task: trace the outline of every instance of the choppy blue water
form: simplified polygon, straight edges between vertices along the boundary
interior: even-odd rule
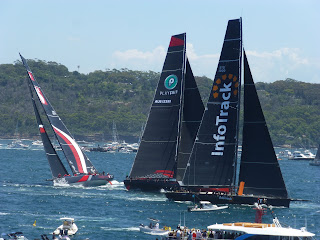
[[[93,152],[87,154],[98,170],[115,174],[115,180],[111,186],[90,188],[63,186],[53,187],[52,182],[44,181],[52,176],[43,150],[17,150],[0,148],[0,232],[22,231],[28,239],[40,238],[40,234],[48,234],[61,224],[59,218],[65,216],[74,218],[79,230],[77,235],[72,239],[76,240],[88,238],[92,240],[119,239],[156,239],[156,236],[140,233],[138,227],[140,223],[148,224],[148,217],[160,219],[162,225],[175,227],[180,221],[185,222],[186,226],[203,229],[207,226],[216,223],[243,221],[254,221],[255,211],[249,206],[231,206],[226,210],[204,213],[187,212],[187,203],[181,203],[169,202],[163,194],[145,193],[134,191],[126,191],[122,181],[130,170],[135,154],[117,154]],[[311,202],[292,202],[290,209],[282,208],[273,209],[281,222],[296,228],[307,226],[308,230],[316,234],[316,239],[320,239],[320,167],[310,166],[307,161],[297,161],[281,160],[280,164],[287,187],[291,197],[307,199]],[[263,217],[263,222],[269,222],[273,219],[269,214]],[[32,226],[36,219],[36,227]]]

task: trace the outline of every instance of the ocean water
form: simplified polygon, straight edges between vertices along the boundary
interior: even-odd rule
[[[4,233],[22,231],[28,239],[40,238],[40,234],[49,234],[61,224],[60,217],[73,217],[79,229],[78,234],[72,239],[77,240],[89,238],[93,240],[118,239],[128,239],[155,240],[157,236],[139,233],[139,223],[148,224],[148,218],[155,218],[160,220],[160,225],[175,227],[180,223],[193,228],[205,229],[209,224],[242,221],[254,221],[255,211],[252,207],[231,205],[226,210],[205,213],[187,212],[187,204],[168,201],[162,193],[145,193],[137,191],[127,191],[122,182],[131,169],[135,154],[89,152],[88,156],[99,171],[104,171],[115,175],[115,179],[111,185],[100,187],[89,188],[64,186],[53,186],[51,181],[46,181],[51,175],[45,154],[41,147],[37,150],[25,150],[5,149],[3,146],[0,150],[0,231]],[[320,167],[310,166],[307,161],[300,161],[281,160],[280,164],[289,193],[292,198],[311,200],[307,202],[292,202],[290,208],[278,208],[272,209],[281,222],[295,228],[307,227],[308,230],[316,234],[316,239],[320,239]],[[262,220],[267,223],[273,221],[269,212]],[[36,227],[32,226],[36,220]]]

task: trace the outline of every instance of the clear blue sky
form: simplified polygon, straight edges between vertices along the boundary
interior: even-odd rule
[[[133,70],[152,71],[161,71],[171,35],[187,32],[187,54],[195,75],[202,76],[214,77],[228,20],[243,17],[243,41],[255,81],[271,82],[288,78],[292,78],[301,81],[320,84],[320,0],[271,0],[267,1],[247,0],[92,0],[50,0],[0,0],[0,64],[12,63],[19,59],[19,52],[28,59],[37,59],[56,62],[67,66],[70,71],[78,70],[83,73],[87,73],[97,70],[128,68]]]

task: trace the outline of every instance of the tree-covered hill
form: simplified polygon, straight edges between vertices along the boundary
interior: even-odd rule
[[[112,133],[112,123],[115,121],[119,135],[123,138],[133,137],[137,138],[140,134],[142,126],[146,121],[160,74],[152,71],[146,72],[128,70],[128,69],[97,71],[87,74],[81,74],[77,71],[71,72],[63,65],[53,62],[28,60],[29,65],[54,108],[77,139],[94,140],[110,140]],[[320,96],[316,93],[320,92],[320,84],[311,84],[288,79],[284,81],[277,81],[273,83],[256,83],[258,92],[270,131],[275,145],[290,144],[298,146],[308,144],[317,145],[320,138]],[[26,80],[26,73],[21,62],[17,61],[13,64],[0,64],[0,122],[0,137],[5,138],[12,137],[18,124],[19,134],[25,138],[32,138],[38,136],[38,132]],[[212,80],[206,77],[196,77],[203,101],[206,102],[212,85]]]

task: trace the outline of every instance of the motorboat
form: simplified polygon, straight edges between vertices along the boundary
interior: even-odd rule
[[[11,232],[13,233],[5,234],[7,233],[2,233],[0,239],[1,240],[28,240],[23,234],[22,232]]]
[[[56,235],[65,236],[71,236],[76,234],[78,230],[78,228],[74,222],[74,218],[64,217],[59,219],[62,220],[63,224],[58,227],[53,233]]]
[[[8,143],[8,148],[17,149],[28,149],[29,147],[29,146],[23,143],[20,139],[17,139],[13,141],[9,144]]]
[[[266,240],[277,239],[300,239],[309,240],[314,239],[315,234],[307,231],[305,227],[303,227],[300,229],[295,229],[290,227],[286,227],[282,226],[277,217],[273,216],[273,223],[270,224],[262,223],[262,217],[265,213],[266,209],[262,208],[263,207],[255,202],[256,210],[256,217],[254,223],[244,222],[227,223],[219,224],[214,224],[207,227],[210,232],[214,232],[214,239],[262,239]]]
[[[314,166],[320,166],[320,145],[319,145],[315,158],[309,162],[309,165]]]
[[[153,235],[167,235],[171,229],[171,228],[166,226],[162,228],[159,227],[159,220],[150,218],[149,217],[150,223],[149,225],[140,224],[139,228],[140,230],[140,232],[147,233]]]
[[[292,154],[291,151],[287,150],[283,150],[285,151],[281,151],[277,154],[277,158],[278,160],[289,159],[289,158]]]
[[[32,146],[43,146],[43,142],[40,140],[36,140],[32,142]]]
[[[189,212],[197,212],[208,211],[212,211],[224,209],[228,208],[228,206],[219,206],[215,205],[208,201],[200,201],[199,204],[200,205],[196,204],[193,206],[189,206],[188,209]]]
[[[308,150],[306,150],[302,153],[301,151],[294,151],[292,155],[288,158],[291,160],[309,160],[309,161],[314,159],[315,157],[315,155]]]

